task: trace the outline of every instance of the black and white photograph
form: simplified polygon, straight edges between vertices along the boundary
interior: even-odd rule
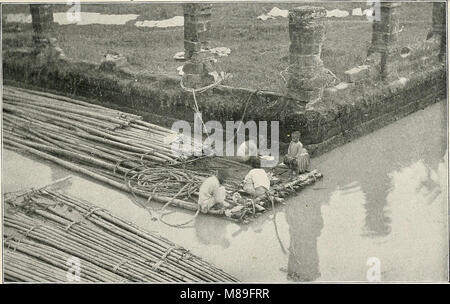
[[[222,294],[186,288],[175,295],[179,299],[213,301],[219,298],[270,299],[270,291],[258,284],[343,283],[449,283],[447,2],[443,1],[124,1],[1,1],[1,236],[1,282],[11,285],[19,283],[231,283]],[[251,289],[232,289],[243,283],[255,284]]]

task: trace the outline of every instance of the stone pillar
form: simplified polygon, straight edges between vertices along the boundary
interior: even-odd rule
[[[30,4],[30,11],[32,18],[33,37],[32,38],[34,47],[38,50],[50,44],[51,40],[53,25],[53,11],[51,5],[45,4]]]
[[[288,97],[295,99],[299,101],[299,106],[303,107],[307,104],[311,104],[322,99],[324,88],[329,80],[329,74],[327,74],[321,59],[321,52],[322,46],[325,36],[325,31],[323,19],[326,15],[326,9],[322,7],[303,6],[289,10],[289,17],[290,55],[290,66],[288,71],[289,77],[287,85],[288,93]]]
[[[432,28],[427,36],[427,40],[431,38],[436,36],[440,37],[440,46],[439,61],[445,61],[446,55],[446,13],[445,15],[446,4],[441,2],[433,2],[432,17]]]
[[[381,2],[380,7],[380,16],[374,16],[372,38],[372,42],[368,52],[368,56],[374,53],[381,53],[381,64],[380,68],[381,78],[384,80],[391,77],[393,72],[395,73],[395,68],[393,64],[393,56],[398,38],[398,34],[400,29],[398,8],[401,3],[391,2]]]
[[[184,18],[184,38],[185,58],[187,61],[183,67],[183,82],[186,87],[193,88],[199,88],[210,84],[214,82],[214,77],[208,74],[213,71],[212,60],[211,55],[208,51],[211,28],[211,4],[205,3],[189,3],[183,4]]]

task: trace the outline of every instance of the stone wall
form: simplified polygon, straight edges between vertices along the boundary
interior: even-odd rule
[[[290,62],[287,96],[276,93],[217,85],[205,93],[196,93],[196,102],[204,120],[235,121],[241,120],[245,111],[245,120],[280,121],[280,135],[282,141],[288,141],[286,135],[295,130],[302,130],[302,142],[308,146],[313,154],[320,154],[335,146],[371,131],[438,100],[445,98],[446,86],[446,75],[445,66],[437,61],[439,52],[441,61],[444,43],[442,7],[434,6],[431,33],[441,37],[438,42],[422,42],[415,46],[402,47],[395,44],[398,31],[397,4],[390,2],[381,4],[381,20],[373,24],[373,40],[368,54],[381,53],[380,62],[368,60],[367,65],[350,68],[345,74],[344,82],[329,87],[330,73],[320,59],[322,42],[325,36],[322,18],[326,11],[322,8],[306,6],[293,9],[289,12]],[[54,57],[55,46],[44,51],[38,46],[31,50],[4,50],[3,69],[5,82],[22,86],[34,86],[66,94],[86,97],[92,102],[142,115],[146,119],[170,127],[173,121],[180,119],[193,122],[194,102],[192,92],[180,88],[180,78],[134,72],[126,64],[115,65],[107,69],[95,64],[71,61],[60,54]],[[213,70],[206,51],[210,33],[211,4],[184,4],[186,61],[184,68],[183,82],[189,89],[202,87],[213,82],[209,73]],[[52,23],[45,4],[34,8],[33,25],[36,37],[47,37]],[[398,72],[403,70],[415,71],[407,77],[398,77]],[[384,82],[373,84],[380,76]]]
[[[325,106],[319,104],[314,108],[301,112],[290,111],[290,104],[297,101],[286,98],[281,94],[220,86],[215,87],[211,93],[199,94],[197,98],[204,120],[237,121],[241,119],[243,110],[248,100],[247,120],[280,121],[280,141],[288,142],[286,135],[294,130],[302,129],[302,140],[309,148],[313,155],[321,154],[356,137],[363,135],[421,108],[445,98],[446,86],[446,72],[444,66],[431,65],[405,82],[393,82],[367,92],[357,92],[340,99],[339,103],[333,102]],[[148,120],[169,127],[177,118],[193,122],[193,102],[191,94],[180,89],[178,78],[138,73],[122,68],[113,72],[101,71],[97,65],[85,63],[64,61],[59,64],[40,66],[35,64],[30,52],[17,52],[9,51],[4,53],[3,69],[5,84],[32,87],[86,98],[91,102],[141,115]]]

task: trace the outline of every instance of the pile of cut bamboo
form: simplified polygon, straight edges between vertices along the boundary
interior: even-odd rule
[[[176,157],[165,139],[177,135],[173,131],[144,121],[138,116],[110,109],[75,99],[47,93],[5,86],[3,94],[3,143],[6,148],[34,155],[119,189],[144,198],[148,201],[152,200],[165,204],[159,211],[169,205],[198,212],[198,190],[204,178],[216,173],[212,167],[206,170],[196,169],[194,159],[182,160]],[[234,194],[240,190],[240,181],[231,179],[226,182],[228,208],[221,207],[210,209],[209,214],[225,216],[229,219],[245,222],[251,217],[260,214],[284,197],[297,190],[314,182],[323,176],[315,170],[299,177],[293,181],[275,186],[269,195],[265,195],[254,201],[233,199]]]
[[[4,86],[3,107],[4,144],[6,148],[28,153],[55,163],[73,171],[84,174],[94,179],[125,191],[131,191],[137,195],[190,210],[197,210],[196,200],[187,200],[196,190],[202,179],[215,172],[195,172],[176,167],[180,162],[173,154],[170,145],[164,143],[166,138],[174,135],[173,131],[144,121],[138,116],[110,109],[74,99],[52,94]],[[173,197],[189,183],[189,188]]]
[[[145,231],[111,214],[105,210],[53,190],[43,189],[5,195],[4,230],[4,273],[6,281],[57,282],[77,281],[86,282],[236,282],[235,278],[182,248],[156,234]]]

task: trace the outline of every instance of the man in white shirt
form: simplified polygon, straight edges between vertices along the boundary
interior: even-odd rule
[[[229,204],[225,202],[226,195],[226,191],[223,185],[226,175],[225,171],[219,170],[217,176],[211,176],[205,179],[199,189],[199,195],[198,202],[200,209],[203,213],[207,213],[209,210],[211,208],[217,204],[222,205],[225,207],[229,207]]]
[[[244,183],[243,188],[247,193],[255,197],[258,197],[266,193],[270,188],[270,180],[267,174],[264,169],[256,168],[249,171],[249,172],[244,179]]]

